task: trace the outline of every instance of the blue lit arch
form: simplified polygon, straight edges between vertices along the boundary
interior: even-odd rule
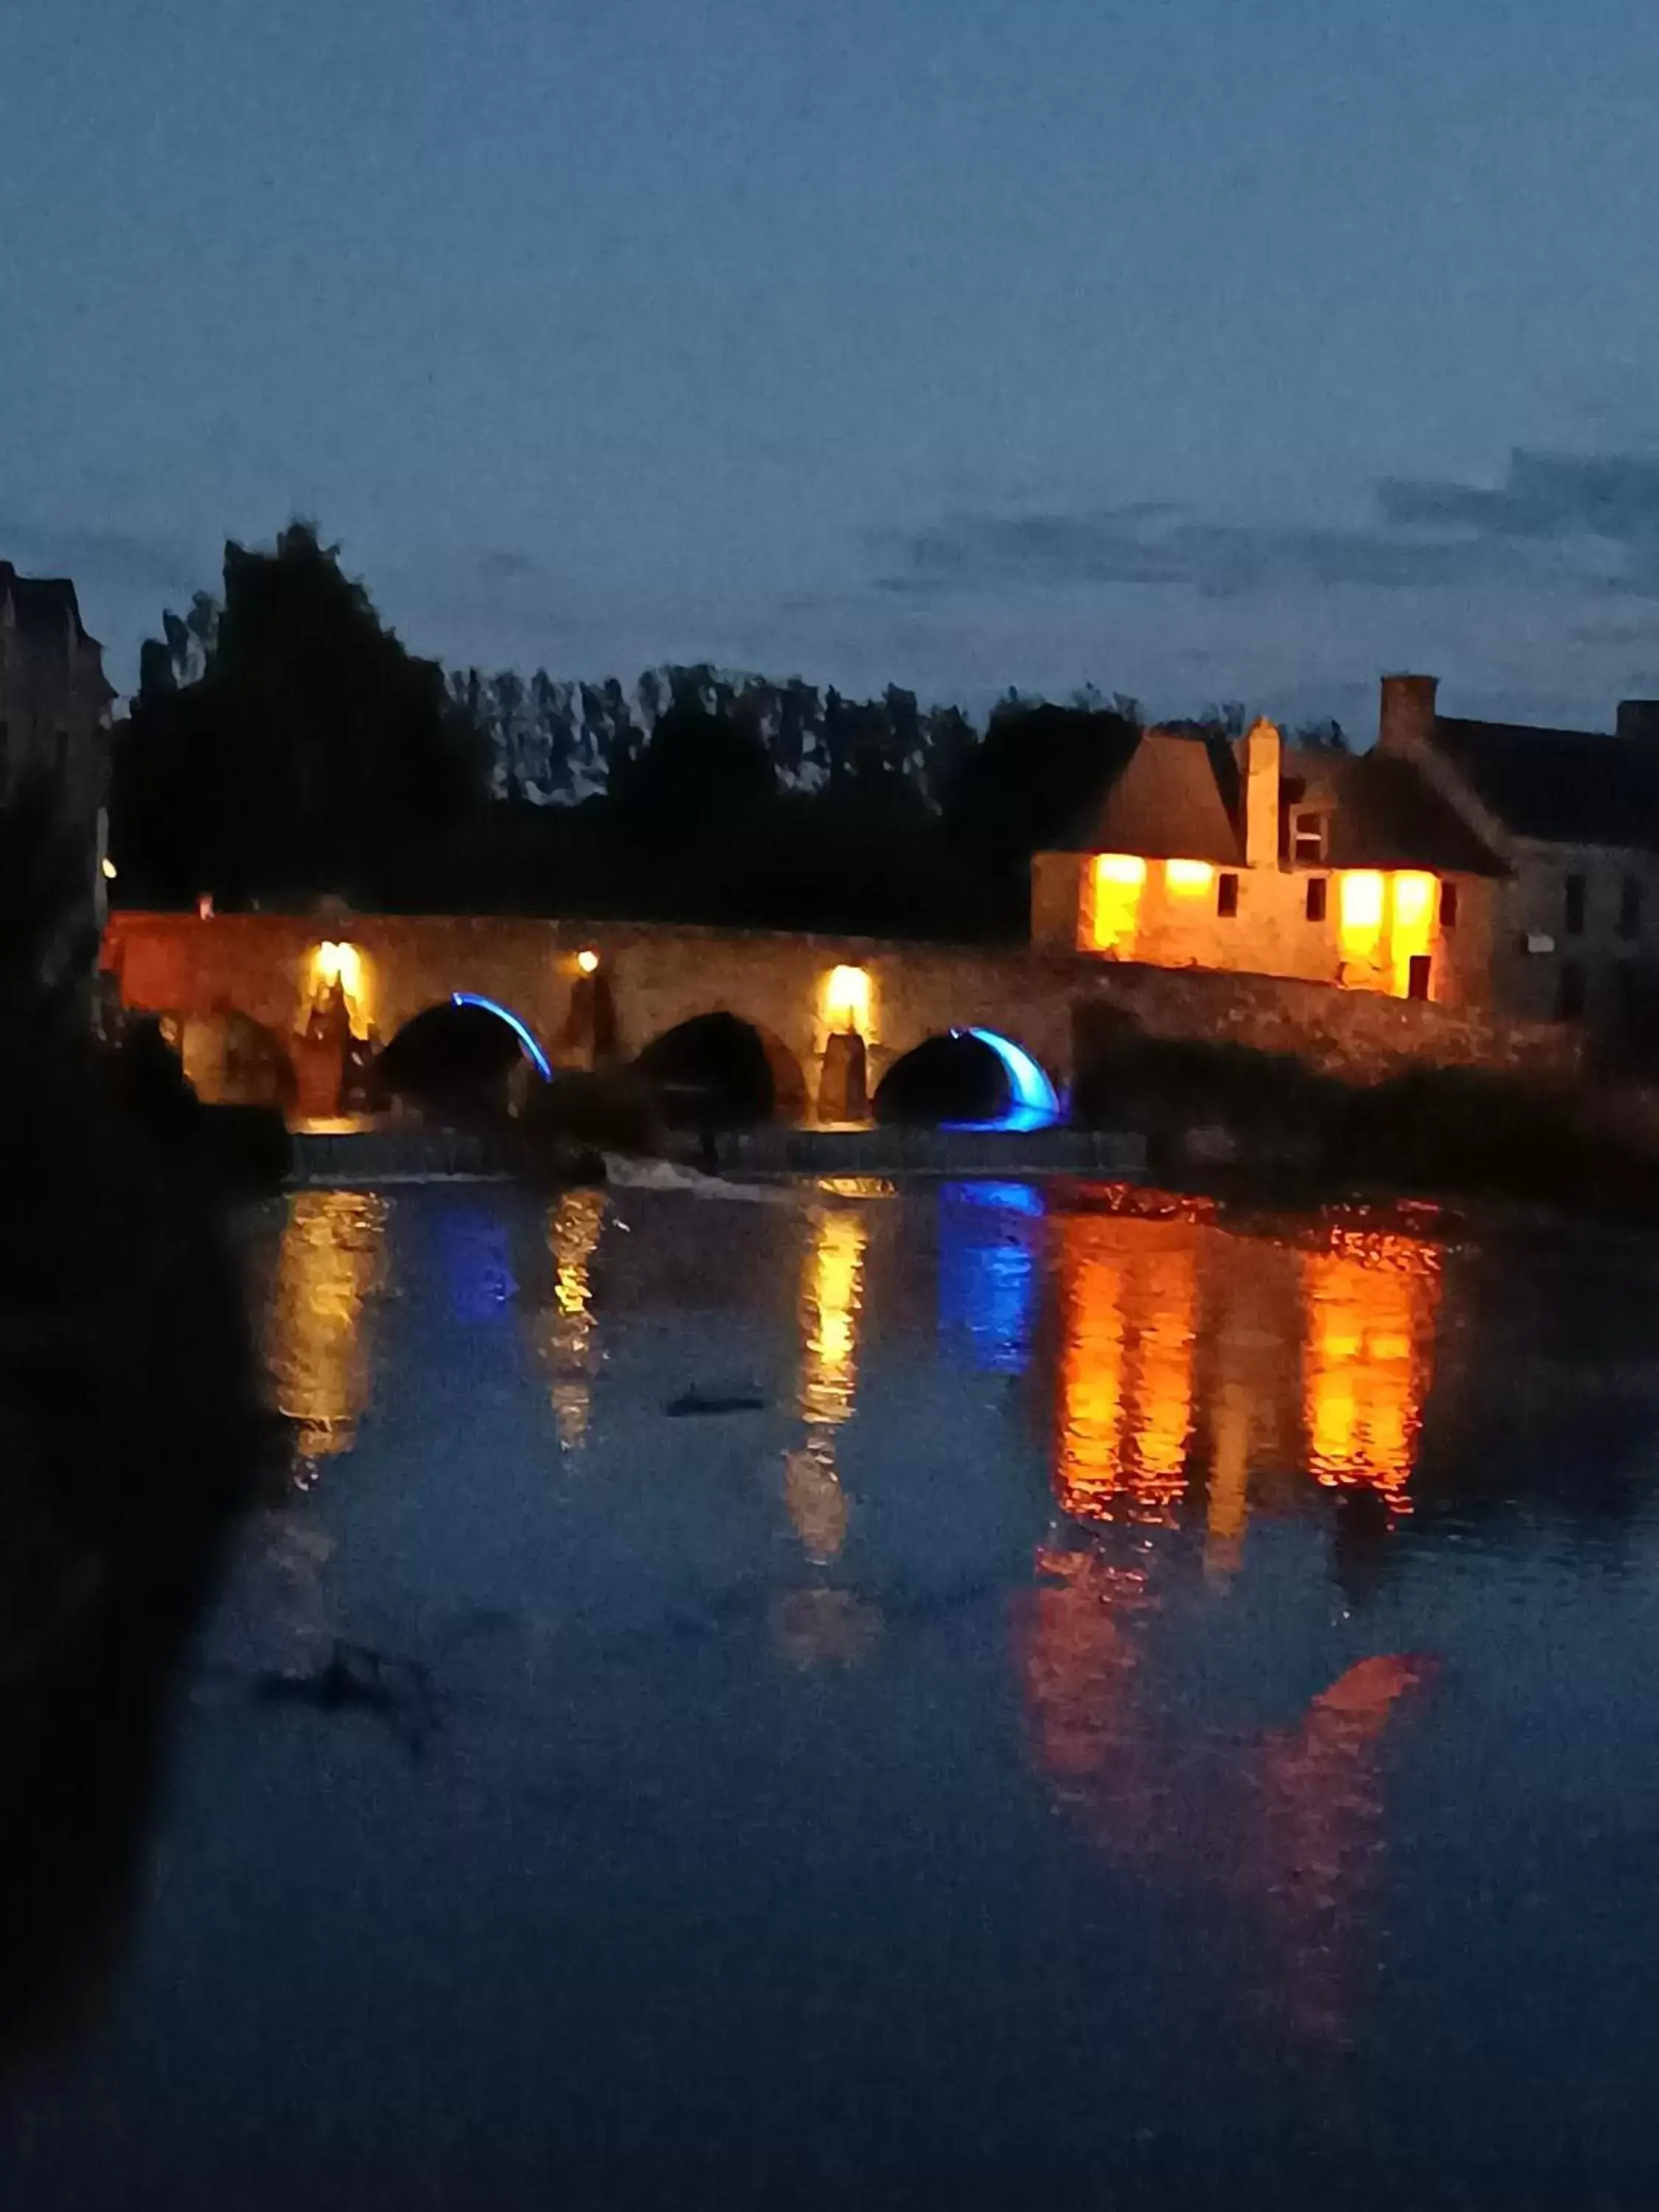
[[[509,1010],[489,998],[477,994],[457,991],[452,994],[452,1004],[457,1007],[474,1007],[492,1014],[506,1024],[514,1034],[526,1054],[544,1079],[550,1079],[552,1070],[547,1057],[532,1033],[520,1018]]]
[[[1052,1121],[1060,1115],[1060,1102],[1051,1082],[1037,1061],[1021,1047],[994,1032],[975,1026],[968,1032],[997,1054],[1008,1076],[1013,1108],[1018,1113]]]

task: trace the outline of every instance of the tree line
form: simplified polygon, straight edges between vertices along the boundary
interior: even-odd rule
[[[927,705],[893,684],[874,699],[701,665],[653,667],[631,684],[444,669],[409,652],[309,524],[295,522],[266,550],[227,544],[221,596],[202,592],[142,648],[139,688],[116,743],[111,835],[125,901],[182,907],[208,892],[222,908],[341,896],[362,908],[544,912],[942,936],[1015,936],[1024,927],[1026,862],[1103,792],[1133,750],[1141,719],[1134,701],[1085,691],[1063,704],[1008,695],[979,728],[956,705]],[[1242,708],[1212,708],[1204,726],[1243,726]]]

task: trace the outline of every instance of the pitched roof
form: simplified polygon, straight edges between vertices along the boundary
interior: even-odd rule
[[[1514,835],[1535,839],[1659,850],[1659,747],[1636,737],[1437,717],[1434,739],[1437,749],[1457,769],[1488,811]]]
[[[1504,864],[1409,759],[1374,751],[1353,756],[1321,757],[1310,781],[1329,796],[1328,864],[1334,867],[1418,868],[1437,872],[1495,876],[1507,872]],[[1292,776],[1308,757],[1287,752],[1283,763],[1285,777]]]
[[[20,629],[38,634],[62,635],[66,618],[71,623],[77,642],[92,643],[82,623],[73,584],[69,580],[22,577],[9,562],[0,559],[0,603],[9,600]]]
[[[1239,779],[1235,755],[1224,738],[1151,729],[1144,732],[1130,758],[1105,795],[1081,815],[1056,849],[1134,854],[1151,858],[1188,858],[1236,866],[1242,862]]]

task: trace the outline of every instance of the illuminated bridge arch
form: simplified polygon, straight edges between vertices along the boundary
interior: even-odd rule
[[[1062,1109],[1053,1083],[1035,1057],[1012,1039],[986,1028],[951,1029],[925,1039],[892,1065],[877,1091],[873,1107],[878,1121],[936,1126],[966,1126],[1019,1129],[1046,1126],[1059,1118]]]
[[[528,1024],[509,1007],[481,994],[458,991],[414,1015],[399,1029],[374,1063],[374,1090],[377,1103],[386,1104],[397,1097],[434,1109],[474,1110],[504,1104],[515,1069],[526,1065],[544,1081],[552,1074],[547,1054]]]

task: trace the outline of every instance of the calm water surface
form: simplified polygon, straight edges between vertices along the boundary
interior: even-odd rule
[[[798,1188],[763,1204],[583,1190],[550,1204],[500,1188],[298,1194],[254,1238],[268,1358],[300,1449],[291,1496],[255,1519],[189,1681],[133,1942],[103,2017],[72,2051],[40,2063],[7,2126],[8,2206],[1029,2205],[1647,2206],[1659,2200],[1659,1259],[1637,1245],[1437,1237],[1434,1216],[1227,1222],[1172,1201],[1140,1218],[1109,1189],[981,1182],[899,1195],[872,1184]],[[324,1664],[338,1638],[385,1655],[375,1702],[339,1711],[259,1690]],[[763,1401],[755,1409],[670,1415],[686,1392]]]

